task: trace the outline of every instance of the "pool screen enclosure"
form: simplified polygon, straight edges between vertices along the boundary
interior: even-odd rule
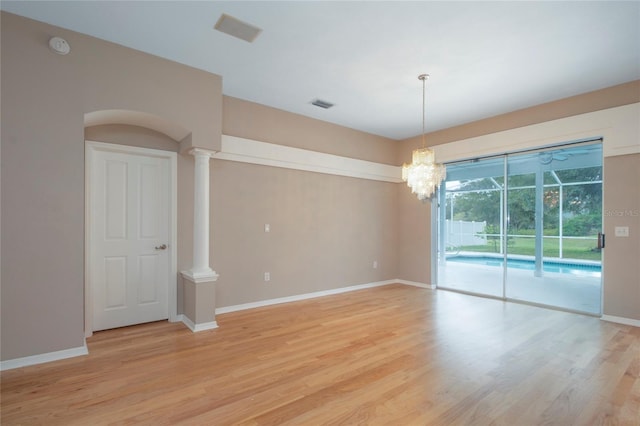
[[[437,287],[542,305],[597,315],[601,312],[601,255],[597,237],[602,228],[602,141],[584,143],[463,161],[447,165],[447,180],[440,186],[438,207]]]

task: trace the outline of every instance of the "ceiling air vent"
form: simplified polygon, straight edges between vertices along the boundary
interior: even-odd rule
[[[260,28],[254,26],[241,21],[236,18],[226,14],[222,14],[216,23],[214,27],[217,30],[250,43],[253,42],[262,31]]]
[[[334,104],[323,100],[317,99],[316,99],[311,102],[312,105],[325,109],[328,109],[334,106]]]

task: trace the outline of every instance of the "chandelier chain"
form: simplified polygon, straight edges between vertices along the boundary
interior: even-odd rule
[[[426,78],[428,78],[428,75],[423,75],[419,77],[422,81],[422,87],[423,85],[422,92],[422,146],[423,150],[426,146],[425,137],[425,125],[426,105],[425,107],[426,101],[426,94],[425,96],[426,88]]]

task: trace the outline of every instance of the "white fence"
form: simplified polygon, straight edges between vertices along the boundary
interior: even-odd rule
[[[446,220],[446,224],[447,246],[454,246],[481,245],[487,245],[487,240],[485,234],[486,222],[474,222],[453,220],[455,221]]]

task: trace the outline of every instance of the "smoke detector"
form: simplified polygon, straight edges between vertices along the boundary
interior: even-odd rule
[[[49,41],[49,46],[52,51],[56,53],[62,55],[67,55],[70,51],[70,46],[66,40],[60,37],[52,37]]]

